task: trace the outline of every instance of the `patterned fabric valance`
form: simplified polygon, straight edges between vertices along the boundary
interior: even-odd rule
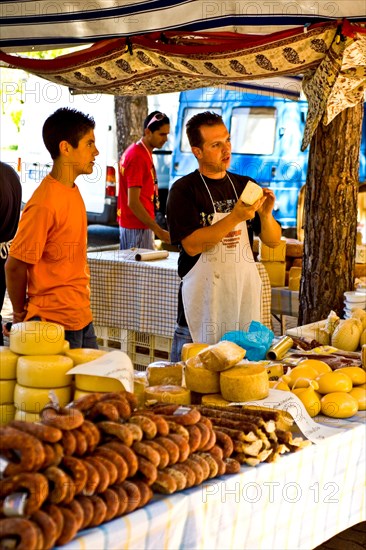
[[[307,146],[320,120],[328,123],[342,110],[359,102],[366,85],[366,31],[364,27],[345,21],[341,24],[335,22],[316,24],[307,29],[303,27],[267,35],[241,35],[237,33],[192,33],[174,32],[158,33],[100,42],[87,49],[50,60],[28,59],[0,52],[0,61],[7,66],[24,69],[48,80],[68,86],[77,93],[106,93],[116,95],[146,95],[177,91],[242,81],[258,80],[281,75],[305,75],[304,89],[309,102],[309,112],[303,146]]]

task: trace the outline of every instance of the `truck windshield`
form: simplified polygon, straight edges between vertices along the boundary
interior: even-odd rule
[[[239,107],[232,110],[231,125],[230,134],[231,132],[232,153],[269,155],[273,153],[275,142],[276,112],[276,108],[260,107]]]

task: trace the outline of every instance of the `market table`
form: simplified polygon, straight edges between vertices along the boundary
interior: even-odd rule
[[[168,258],[151,261],[135,261],[136,250],[108,250],[110,251],[89,252],[88,256],[91,278],[91,304],[95,326],[111,327],[146,333],[173,337],[176,321],[178,292],[180,281],[177,271],[178,252],[169,252]],[[262,323],[271,327],[270,311],[271,303],[271,290],[268,275],[262,263],[256,263],[262,282]]]
[[[295,453],[287,453],[274,463],[264,463],[255,467],[243,466],[239,474],[219,478],[170,496],[157,496],[144,508],[96,528],[83,531],[74,541],[60,548],[64,550],[177,549],[220,549],[275,550],[312,549],[342,531],[366,519],[365,502],[366,455],[365,440],[365,412],[360,412],[349,420],[341,420],[318,417],[325,424],[339,428],[339,432],[320,443],[311,445]]]

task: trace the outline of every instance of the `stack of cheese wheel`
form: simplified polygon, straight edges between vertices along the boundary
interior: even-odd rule
[[[15,418],[30,421],[35,421],[39,419],[39,413],[50,400],[50,395],[57,399],[60,406],[64,406],[71,401],[72,389],[72,376],[66,373],[74,366],[72,360],[61,354],[65,351],[64,328],[60,325],[55,323],[38,321],[29,321],[22,323],[14,324],[11,330],[9,339],[10,350],[20,355],[17,364],[16,382],[14,390],[14,404],[16,409]]]
[[[102,393],[109,392],[117,392],[122,391],[125,389],[119,380],[114,378],[87,374],[75,374],[75,387],[74,398],[75,400],[88,394],[98,392]],[[75,366],[88,363],[104,355],[109,352],[103,350],[84,348],[79,348],[66,351],[65,356],[71,359],[74,365]]]
[[[202,394],[201,403],[222,406],[231,402],[243,402],[263,399],[269,392],[269,382],[266,368],[261,364],[244,362],[245,350],[233,342],[223,341],[203,349],[186,361],[185,376],[186,386],[193,391]]]
[[[14,390],[16,382],[16,370],[18,355],[10,350],[8,347],[0,346],[0,426],[5,425],[13,419],[15,415],[14,398]]]

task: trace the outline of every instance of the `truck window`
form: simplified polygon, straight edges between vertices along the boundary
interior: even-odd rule
[[[231,140],[233,153],[270,155],[274,152],[275,139],[276,117],[276,109],[268,107],[240,107],[232,109],[231,124]]]
[[[185,108],[184,110],[182,126],[181,127],[181,136],[180,149],[182,152],[186,152],[191,153],[191,148],[189,144],[185,129],[187,121],[193,116],[199,113],[204,112],[208,108]],[[219,115],[223,114],[221,108],[216,108],[212,110]]]

